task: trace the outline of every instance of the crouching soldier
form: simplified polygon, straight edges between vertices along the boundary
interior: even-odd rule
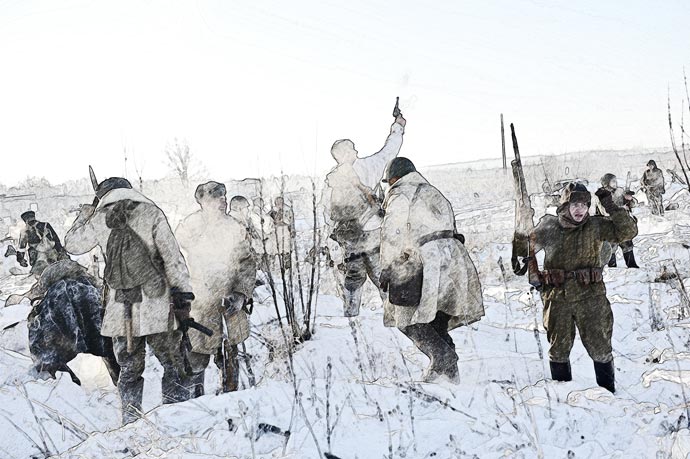
[[[544,305],[543,320],[550,346],[549,354],[552,379],[560,381],[570,381],[572,377],[569,359],[577,328],[584,346],[593,361],[597,384],[615,393],[614,366],[611,343],[614,318],[603,281],[600,257],[603,241],[615,243],[631,240],[637,233],[637,223],[627,210],[615,204],[609,190],[601,188],[595,192],[602,206],[611,217],[590,216],[591,195],[584,185],[571,183],[564,194],[562,204],[557,210],[557,216],[545,215],[530,235],[532,264],[530,271],[531,282],[541,285],[541,295]],[[538,271],[534,254],[544,249],[544,271]]]
[[[624,207],[630,211],[637,203],[632,193],[622,188],[618,187],[616,175],[608,173],[602,177],[601,182],[602,187],[611,193],[614,204],[619,207]],[[611,255],[608,261],[608,267],[617,267],[616,253],[618,245],[621,248],[627,268],[639,268],[634,257],[634,245],[632,240],[628,241],[624,241],[619,244],[605,244],[604,247],[611,250]],[[596,203],[595,210],[596,215],[610,216],[595,196]],[[609,250],[604,250],[607,254]]]
[[[456,382],[459,376],[457,363],[458,358],[453,341],[448,332],[457,327],[478,321],[484,314],[481,287],[476,269],[456,230],[453,210],[448,200],[419,174],[410,160],[402,157],[393,159],[388,165],[384,178],[390,186],[384,204],[385,212],[381,232],[381,286],[389,294],[384,306],[384,326],[399,328],[431,361],[424,380],[429,381],[443,375]]]
[[[121,368],[118,383],[123,412],[123,423],[133,422],[140,415],[144,380],[142,376],[145,367],[146,343],[150,346],[164,369],[162,384],[163,403],[173,403],[190,398],[185,383],[182,354],[180,352],[181,332],[176,328],[189,320],[191,289],[187,267],[164,213],[154,203],[132,188],[125,178],[110,178],[97,185],[95,205],[84,205],[73,225],[65,237],[65,244],[68,251],[75,254],[84,254],[99,246],[104,253],[106,262],[104,278],[107,288],[106,305],[101,332],[105,336],[112,337],[115,356]]]
[[[38,278],[44,270],[51,264],[59,260],[65,260],[70,258],[62,245],[59,237],[55,231],[49,223],[36,220],[35,211],[28,211],[21,214],[21,218],[24,222],[25,226],[20,233],[19,246],[20,251],[16,252],[17,260],[22,266],[27,266],[26,260],[23,250],[28,251],[28,264],[31,265],[31,273]]]
[[[252,301],[252,294],[256,279],[256,263],[246,228],[232,217],[226,214],[227,201],[225,185],[213,181],[197,186],[195,197],[201,208],[182,221],[176,230],[176,235],[189,266],[192,285],[196,297],[192,307],[192,316],[203,325],[214,331],[211,337],[190,330],[192,352],[188,355],[193,375],[190,387],[192,397],[197,397],[204,394],[204,373],[212,355],[216,355],[215,362],[221,370],[223,392],[237,390],[239,371],[237,346],[249,337],[249,320],[246,308]]]

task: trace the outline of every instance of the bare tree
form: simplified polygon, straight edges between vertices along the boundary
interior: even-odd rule
[[[165,152],[168,165],[178,176],[185,186],[189,186],[190,168],[192,161],[192,157],[189,146],[185,140],[179,141],[176,137],[172,144],[166,145]]]

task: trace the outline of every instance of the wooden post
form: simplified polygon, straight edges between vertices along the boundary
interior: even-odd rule
[[[504,173],[507,173],[507,160],[506,155],[505,140],[504,127],[503,114],[500,115],[501,125],[501,131],[502,149],[502,153],[503,167]]]

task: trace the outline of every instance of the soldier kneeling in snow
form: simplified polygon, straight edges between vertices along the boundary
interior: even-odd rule
[[[619,243],[630,240],[637,235],[637,222],[625,208],[616,206],[609,190],[601,188],[595,192],[602,206],[611,217],[590,216],[591,194],[582,183],[571,183],[565,191],[562,204],[557,211],[557,216],[545,215],[530,236],[533,254],[545,250],[544,270],[536,273],[542,288],[541,296],[544,304],[543,320],[550,346],[549,354],[552,379],[560,381],[568,381],[572,379],[569,357],[573,344],[577,327],[584,346],[593,360],[597,384],[615,393],[614,366],[611,343],[613,324],[613,315],[603,280],[600,258],[602,247],[605,241]]]
[[[29,340],[29,348],[37,373],[47,372],[54,378],[56,370],[69,372],[74,382],[80,383],[78,379],[66,365],[80,353],[87,353],[102,357],[114,384],[117,384],[120,369],[113,352],[112,340],[101,335],[102,310],[101,289],[98,280],[89,275],[83,267],[71,260],[63,260],[52,264],[44,270],[39,280],[25,296],[32,300],[33,308],[28,318]]]
[[[457,363],[458,358],[453,341],[448,332],[457,327],[478,321],[484,314],[481,287],[476,269],[456,230],[454,214],[451,205],[445,197],[419,174],[409,159],[400,157],[392,160],[387,166],[384,179],[389,185],[384,204],[385,214],[381,231],[381,284],[388,297],[384,304],[384,326],[399,328],[431,361],[424,380],[430,381],[440,376],[445,376],[456,382],[459,376]]]
[[[256,265],[246,228],[226,213],[227,207],[226,189],[223,184],[211,181],[197,187],[195,197],[201,208],[182,221],[176,230],[176,236],[188,263],[193,290],[197,293],[191,313],[201,324],[210,328],[214,332],[212,336],[205,336],[195,331],[189,331],[192,348],[189,358],[192,371],[191,396],[196,397],[204,394],[204,373],[212,355],[216,355],[215,362],[223,374],[222,388],[225,392],[238,390],[238,347],[249,335],[249,319],[245,307],[251,303],[256,277]],[[224,324],[227,332],[223,334]]]

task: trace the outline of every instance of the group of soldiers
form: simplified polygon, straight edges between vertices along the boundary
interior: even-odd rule
[[[124,424],[140,417],[147,343],[163,366],[162,391],[164,404],[181,401],[204,394],[204,374],[212,356],[224,373],[223,388],[237,390],[238,347],[249,335],[249,315],[260,259],[256,253],[266,247],[262,216],[251,211],[250,201],[241,195],[228,200],[225,185],[212,181],[197,186],[194,196],[200,208],[172,230],[162,210],[123,178],[113,177],[98,183],[93,204],[84,205],[65,238],[64,248],[48,224],[35,223],[35,215],[26,215],[26,222],[52,241],[52,261],[57,265],[69,255],[85,254],[99,246],[104,256],[102,336],[112,338],[112,355],[118,367],[114,372],[122,403]],[[395,107],[393,124],[381,151],[361,158],[351,139],[336,140],[330,152],[337,164],[327,175],[321,203],[328,243],[343,255],[333,265],[342,275],[343,316],[356,317],[363,302],[363,287],[369,278],[383,301],[384,326],[397,328],[430,359],[423,380],[459,380],[458,357],[450,330],[479,321],[485,315],[478,272],[464,245],[464,236],[458,232],[452,206],[442,193],[420,174],[411,160],[399,156],[407,121]],[[563,382],[571,379],[569,356],[577,329],[594,365],[597,383],[614,393],[615,381],[611,340],[613,317],[602,275],[603,265],[615,266],[615,248],[622,247],[627,267],[636,268],[632,242],[637,233],[636,219],[630,214],[635,199],[617,186],[615,175],[604,175],[593,206],[591,193],[580,183],[568,185],[555,215],[545,215],[530,235],[529,253],[521,254],[531,262],[530,282],[542,292],[552,378]],[[294,238],[294,215],[280,197],[270,215],[274,229]],[[652,207],[658,210],[659,174],[652,160],[643,180]],[[535,253],[545,251],[543,268],[536,266]],[[287,247],[276,247],[278,254],[292,251],[289,241]],[[32,266],[39,260],[28,251]],[[259,200],[253,207],[264,208]]]

